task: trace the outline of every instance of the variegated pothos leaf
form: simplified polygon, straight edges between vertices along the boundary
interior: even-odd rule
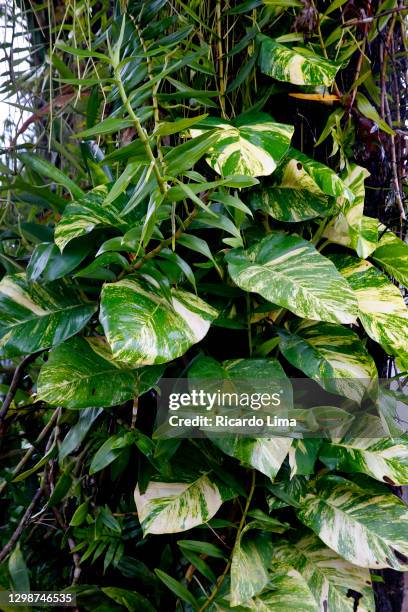
[[[356,299],[350,288],[329,260],[318,252],[310,243],[296,236],[278,232],[273,232],[247,250],[240,248],[231,250],[226,256],[229,272],[233,280],[241,289],[258,293],[267,300],[290,310],[301,317],[331,322],[350,323],[354,322],[358,313]]]
[[[179,289],[171,289],[171,303],[156,289],[140,279],[127,278],[115,283],[105,284],[101,296],[100,320],[111,348],[114,359],[136,366],[164,363],[181,356],[194,344],[200,341],[207,333],[211,322],[217,316],[217,311],[195,295]]]
[[[210,148],[207,160],[211,167],[219,174],[223,176],[234,175],[264,176],[272,173],[280,160],[287,152],[294,130],[293,126],[277,123],[267,113],[249,113],[239,117],[232,122],[210,117],[201,122],[190,131],[193,136],[198,135],[209,129],[216,129],[219,135],[215,144]]]
[[[369,571],[365,568],[356,567],[341,557],[335,552],[326,546],[314,535],[310,533],[296,542],[284,543],[277,546],[274,551],[274,558],[290,566],[302,575],[315,599],[318,612],[354,612],[356,599],[350,596],[350,590],[355,592],[358,599],[358,610],[362,612],[375,612],[375,607]]]
[[[324,236],[332,242],[346,246],[355,250],[360,257],[366,258],[376,249],[378,240],[378,220],[364,215],[364,208],[365,192],[364,181],[369,176],[369,172],[365,168],[352,164],[342,177],[344,182],[354,194],[354,199],[348,200],[341,198],[337,201],[340,211],[325,229]]]
[[[387,273],[401,283],[403,286],[408,287],[408,244],[399,238],[392,232],[388,231],[382,235],[376,249],[372,255],[372,259],[383,267]]]
[[[149,533],[157,534],[182,532],[207,522],[216,514],[223,502],[222,491],[217,483],[207,475],[203,475],[193,482],[188,483],[174,482],[150,482],[145,492],[141,493],[137,484],[134,495],[139,519],[145,535]]]
[[[121,229],[124,233],[130,228],[128,218],[126,221],[119,216],[124,206],[121,199],[115,201],[106,206],[102,205],[107,194],[106,186],[102,186],[89,193],[82,198],[67,205],[60,219],[55,228],[55,243],[62,252],[66,245],[75,238],[85,235],[89,233],[98,227],[111,227]]]
[[[351,202],[355,196],[345,183],[339,178],[335,172],[328,167],[308,157],[291,147],[273,175],[273,185],[251,192],[250,197],[250,203],[254,209],[258,208],[263,210],[280,221],[289,222],[297,222],[320,216],[325,216],[331,213],[335,203],[335,198],[342,198]]]
[[[294,48],[287,47],[266,36],[260,36],[261,46],[259,61],[260,68],[262,72],[280,81],[288,82],[298,85],[319,85],[330,86],[333,82],[336,74],[340,66],[316,54],[305,48],[294,47]]]
[[[399,435],[399,437],[385,437],[385,432],[380,418],[372,415],[365,415],[354,422],[351,430],[342,438],[323,443],[319,453],[320,460],[332,470],[353,473],[364,473],[380,481],[394,485],[403,485],[408,484],[408,437]]]
[[[408,548],[408,509],[405,503],[378,483],[356,482],[334,475],[327,475],[318,479],[316,489],[310,484],[308,493],[300,492],[298,500],[299,506],[296,511],[300,520],[315,532],[324,543],[348,561],[358,566],[376,569],[390,567],[399,570],[407,570]]]
[[[230,600],[232,606],[237,606],[245,603],[264,589],[269,580],[269,575],[268,571],[272,556],[273,549],[270,534],[257,532],[252,529],[249,523],[242,531],[237,539],[232,553],[231,572],[231,589]]]
[[[51,351],[47,362],[42,366],[37,383],[38,398],[53,405],[76,409],[91,407],[106,407],[121,404],[149,390],[158,380],[163,370],[163,366],[150,366],[145,368],[133,369],[127,368],[113,360],[109,347],[102,337],[91,337],[85,338],[75,337],[61,344]]]
[[[46,285],[42,285],[36,282],[29,283],[24,273],[17,274],[3,277],[0,283],[0,309],[2,314],[0,324],[0,352],[6,357],[32,353],[54,346],[77,333],[84,327],[96,309],[96,305],[92,303],[87,303],[75,292],[75,286],[64,280],[55,281]]]
[[[332,259],[341,273],[347,280],[352,288],[358,301],[359,311],[359,318],[365,330],[370,337],[377,342],[390,354],[403,359],[408,359],[408,310],[405,304],[400,291],[391,281],[374,266],[367,261],[344,255],[335,255]]]
[[[357,334],[348,328],[334,324],[304,320],[292,326],[291,331],[279,330],[280,342],[279,347],[286,359],[295,367],[317,382],[325,389],[330,392],[345,396],[355,401],[360,402],[367,390],[371,388],[377,377],[376,367],[372,358],[363,345]]]

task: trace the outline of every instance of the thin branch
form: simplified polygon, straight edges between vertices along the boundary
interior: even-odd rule
[[[1,427],[6,417],[7,413],[16,394],[21,379],[28,364],[35,360],[35,358],[41,353],[37,352],[32,354],[25,357],[20,363],[15,370],[10,386],[0,411],[0,427]]]
[[[16,529],[8,542],[0,552],[0,563],[5,559],[12,550],[18,541],[22,534],[34,511],[35,507],[43,492],[43,488],[41,486],[36,492],[31,502],[27,508]]]
[[[252,476],[251,487],[247,498],[245,507],[243,511],[242,517],[238,528],[234,547],[224,570],[217,583],[206,601],[203,605],[198,612],[202,612],[209,607],[209,606],[215,598],[229,571],[232,561],[233,553],[236,545],[239,540],[242,530],[244,526],[249,509],[255,489],[256,479],[256,471],[252,469]]]
[[[343,28],[351,26],[363,24],[370,23],[384,16],[391,15],[397,13],[407,12],[408,8],[401,7],[396,8],[381,12],[373,16],[368,17],[360,19],[354,19],[344,22],[341,27]]]

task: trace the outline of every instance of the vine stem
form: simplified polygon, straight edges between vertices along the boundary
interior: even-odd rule
[[[227,118],[226,117],[225,100],[225,92],[224,69],[223,53],[222,40],[222,26],[221,19],[222,15],[221,4],[221,0],[217,0],[216,5],[216,17],[217,43],[217,53],[218,67],[219,93],[220,105],[223,119]]]
[[[251,487],[247,499],[240,523],[238,528],[237,533],[235,540],[233,549],[225,568],[216,585],[206,601],[201,608],[199,608],[198,612],[202,612],[209,607],[209,606],[215,598],[227,575],[232,563],[232,559],[234,550],[236,545],[239,540],[242,530],[244,526],[249,509],[255,489],[256,479],[256,470],[252,470],[252,474]]]
[[[115,66],[115,80],[123,103],[128,113],[134,124],[136,131],[150,161],[158,184],[159,189],[163,196],[167,194],[167,185],[161,174],[161,173],[157,160],[154,155],[148,138],[146,132],[142,126],[138,117],[132,107],[129,99],[125,91],[119,70]]]
[[[151,82],[154,78],[153,71],[153,67],[151,58],[148,53],[148,49],[145,41],[142,35],[142,32],[135,19],[132,15],[129,15],[130,19],[131,19],[137,33],[144,52],[146,57],[146,62],[148,77]],[[156,131],[160,122],[159,105],[158,106],[157,92],[159,85],[159,83],[152,85],[152,101],[154,122]],[[161,143],[160,136],[157,134],[156,139],[157,153],[160,161],[163,165],[163,156],[161,148]]]
[[[121,279],[127,272],[134,271],[140,269],[145,262],[153,258],[161,252],[163,248],[165,248],[169,246],[181,236],[186,230],[193,220],[197,213],[197,209],[195,207],[190,214],[174,234],[169,238],[163,240],[153,249],[147,253],[132,266],[131,265],[131,269],[124,270],[118,275],[118,279]]]

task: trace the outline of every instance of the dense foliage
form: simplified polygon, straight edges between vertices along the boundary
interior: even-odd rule
[[[0,586],[18,591],[74,588],[80,609],[93,610],[293,610],[338,612],[375,609],[371,570],[408,568],[408,509],[395,486],[408,484],[408,439],[399,422],[408,357],[408,315],[403,288],[408,286],[408,246],[405,241],[404,131],[406,90],[406,9],[396,0],[382,2],[287,0],[210,1],[86,2],[21,7],[31,29],[32,56],[24,70],[15,63],[3,90],[30,99],[35,113],[16,130],[14,141],[3,151],[0,307],[0,350],[3,363],[0,468],[4,526],[0,529]],[[155,420],[157,385],[162,377],[209,376],[220,379],[309,377],[334,396],[346,395],[349,411],[333,406],[330,413],[340,427],[331,438],[157,438]],[[370,412],[358,412],[368,395],[375,400]],[[388,374],[393,376],[392,389],[377,384]],[[318,423],[320,406],[308,411]],[[374,193],[366,198],[366,182]]]

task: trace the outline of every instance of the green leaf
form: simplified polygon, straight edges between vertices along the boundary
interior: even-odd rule
[[[38,156],[31,153],[20,153],[19,156],[23,163],[42,176],[52,179],[55,183],[63,185],[67,190],[71,192],[72,196],[76,198],[80,198],[85,195],[78,185],[52,164]]]
[[[121,404],[144,393],[154,386],[161,375],[163,368],[159,367],[136,369],[131,369],[113,360],[110,349],[104,339],[99,337],[80,338],[76,337],[66,342],[61,344],[50,352],[48,361],[42,367],[39,375],[37,392],[40,399],[52,404],[75,409],[94,407],[106,407]]]
[[[102,445],[95,454],[90,465],[89,472],[92,475],[105,468],[121,455],[123,449],[133,444],[134,438],[130,435],[115,434],[117,435],[110,436]]]
[[[82,131],[75,134],[75,137],[84,139],[93,138],[105,134],[115,133],[116,132],[133,126],[133,121],[130,119],[120,119],[109,117],[96,125],[88,129]]]
[[[10,556],[8,562],[8,569],[14,589],[17,593],[22,592],[30,592],[30,582],[28,569],[23,556],[19,542],[15,547]]]
[[[104,198],[107,195],[106,188],[99,188],[76,201],[67,205],[62,216],[55,229],[55,243],[62,252],[68,243],[75,238],[88,234],[97,227],[112,227],[121,229],[125,232],[129,229],[128,224],[120,217],[121,207],[115,202],[106,207],[103,206]]]
[[[327,610],[331,612],[354,612],[356,600],[350,594],[350,590],[355,591],[358,598],[358,610],[362,612],[371,612],[375,609],[369,570],[351,564],[322,543],[314,534],[303,536],[298,542],[283,543],[277,546],[274,551],[274,558],[288,565],[301,574],[313,595],[317,605],[316,610]]]
[[[95,57],[104,61],[108,63],[112,63],[109,57],[102,54],[94,50],[82,49],[75,47],[71,47],[62,43],[58,41],[55,47],[66,53],[74,55],[81,58],[86,57],[90,58],[91,57]]]
[[[398,288],[390,282],[388,278],[367,261],[357,259],[351,256],[340,255],[331,257],[334,262],[353,290],[358,301],[359,309],[359,318],[367,334],[389,353],[400,357],[408,354],[408,310]]]
[[[73,515],[69,524],[69,525],[74,527],[79,526],[84,522],[88,513],[89,502],[85,501],[77,507]]]
[[[230,390],[234,389],[234,380],[237,384],[237,392],[243,389],[238,385],[243,382],[253,385],[257,393],[268,392],[268,393],[279,392],[283,385],[285,392],[285,409],[292,404],[292,390],[288,379],[282,367],[276,359],[239,359],[225,361],[221,364],[211,357],[199,357],[189,370],[189,378],[193,383],[195,379],[201,382],[207,379],[215,384],[223,384],[228,381]],[[237,435],[216,435],[212,436],[210,432],[205,433],[219,449],[228,455],[238,459],[243,466],[255,468],[272,479],[275,477],[287,455],[292,442],[290,438],[279,437],[269,438],[254,438]]]
[[[95,304],[84,302],[77,294],[73,285],[67,281],[59,281],[46,285],[27,282],[24,273],[9,276],[5,276],[0,283],[0,309],[2,313],[2,319],[0,323],[0,350],[4,356],[13,356],[31,353],[51,347],[76,334],[84,327],[95,311]]]
[[[296,85],[321,85],[329,87],[333,82],[340,65],[326,59],[303,48],[294,47],[290,48],[283,45],[266,36],[260,36],[261,46],[259,61],[261,72],[270,76],[278,80],[292,83]]]
[[[107,252],[97,257],[96,257],[94,261],[74,274],[74,277],[95,278],[105,280],[114,280],[116,277],[115,273],[107,268],[107,266],[116,265],[127,271],[129,267],[129,263],[125,257],[119,253],[115,252]],[[68,246],[65,250],[65,252],[70,248]],[[125,245],[122,249],[126,249]]]
[[[212,130],[203,133],[199,136],[170,149],[166,154],[164,159],[167,169],[169,175],[174,176],[178,176],[191,168],[206,154],[214,143],[218,141],[219,135],[217,131]]]
[[[281,339],[279,347],[286,359],[295,367],[317,382],[329,392],[345,396],[357,402],[361,401],[364,395],[372,386],[377,377],[377,373],[375,363],[356,334],[349,328],[330,323],[310,321],[305,320],[292,326],[291,331],[277,330]]]
[[[141,495],[138,484],[135,491],[135,501],[139,519],[143,529],[144,535],[182,532],[207,522],[216,514],[223,502],[223,494],[218,484],[207,475],[203,475],[196,480],[188,483],[168,482],[150,482],[145,492]]]
[[[114,184],[103,202],[103,206],[107,206],[113,202],[119,195],[125,191],[134,176],[140,168],[140,162],[131,162],[128,163],[126,167],[122,173],[118,178]]]
[[[275,231],[247,250],[239,248],[231,250],[226,256],[229,272],[233,280],[241,289],[258,293],[268,301],[288,309],[302,317],[330,322],[353,323],[357,315],[357,303],[352,291],[329,260],[323,256],[308,242],[296,236]]]
[[[26,270],[27,274],[27,279],[31,282],[37,280],[40,276],[46,281],[53,281],[66,275],[77,267],[90,251],[91,245],[81,241],[77,241],[67,247],[62,255],[55,243],[47,242],[43,242],[35,246]]]
[[[206,118],[209,114],[205,114],[199,115],[191,118],[179,119],[173,122],[164,122],[160,123],[154,133],[159,136],[166,136],[178,133],[191,127],[198,122]]]
[[[237,606],[243,604],[249,600],[255,595],[262,591],[269,581],[268,569],[272,558],[272,553],[273,549],[270,534],[258,533],[254,534],[249,523],[241,532],[235,544],[232,555],[231,570],[231,606]]]
[[[369,101],[361,92],[357,92],[356,97],[356,101],[357,107],[361,114],[370,119],[383,131],[391,135],[395,134],[394,130],[382,119],[373,105]]]
[[[293,126],[277,123],[267,113],[250,113],[239,116],[232,122],[211,117],[203,121],[190,132],[194,135],[205,133],[205,130],[216,129],[217,141],[210,149],[207,161],[214,170],[222,176],[235,175],[248,175],[253,177],[272,174],[278,163],[287,151],[294,131]]]
[[[138,592],[116,587],[102,587],[101,589],[104,594],[121,606],[125,608],[130,612],[155,612],[155,608],[151,604],[147,598],[138,593]]]
[[[332,242],[354,249],[360,257],[365,258],[369,256],[376,248],[378,240],[378,220],[364,215],[364,205],[365,195],[364,180],[370,175],[366,169],[356,165],[351,164],[343,177],[344,182],[350,189],[354,195],[354,200],[350,201],[341,198],[338,202],[341,209],[338,214],[330,223],[326,228],[323,235]]]
[[[216,266],[215,260],[210,250],[207,242],[201,238],[197,236],[184,233],[178,238],[177,243],[189,249],[199,253],[210,260]]]
[[[202,541],[190,540],[179,540],[177,543],[180,548],[184,551],[186,550],[191,551],[198,554],[202,554],[208,556],[221,559],[225,558],[225,553],[219,548],[213,544],[206,542]]]
[[[345,559],[357,566],[378,569],[389,567],[399,570],[406,570],[408,550],[408,511],[405,503],[380,485],[368,486],[365,480],[360,484],[335,475],[327,475],[318,479],[316,489],[311,486],[306,494],[298,499],[300,506],[296,511],[299,519],[316,533],[323,542]]]
[[[392,232],[387,232],[381,238],[376,249],[372,255],[372,259],[383,267],[387,273],[408,288],[408,244],[399,238]]]
[[[91,408],[83,409],[80,413],[77,423],[71,427],[59,448],[59,461],[61,462],[67,456],[78,448],[87,435],[94,422],[102,412],[102,408]]]
[[[194,344],[200,341],[207,333],[212,320],[217,316],[217,312],[197,296],[179,289],[171,289],[171,303],[159,292],[143,281],[135,278],[129,278],[115,283],[105,285],[102,291],[100,317],[106,336],[111,347],[114,359],[136,366],[163,363],[176,358],[183,354]]]
[[[173,578],[163,571],[159,569],[155,569],[154,571],[161,581],[179,598],[191,605],[195,609],[200,609],[197,601],[192,593],[178,581]]]

